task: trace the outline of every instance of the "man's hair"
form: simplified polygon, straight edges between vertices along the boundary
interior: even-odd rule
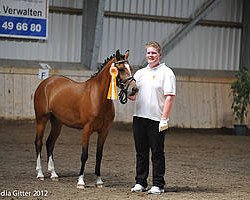
[[[158,52],[159,54],[160,52],[160,56],[162,54],[162,50],[161,45],[157,42],[155,41],[151,41],[146,43],[145,48],[151,47],[155,48]]]

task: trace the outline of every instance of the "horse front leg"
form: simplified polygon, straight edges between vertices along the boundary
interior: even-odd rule
[[[103,151],[103,144],[100,144],[98,143],[96,154],[96,161],[95,170],[95,174],[97,177],[96,183],[96,187],[101,188],[102,188],[103,184],[103,182],[101,176],[100,170],[101,166],[101,163]]]
[[[102,180],[100,171],[102,158],[103,153],[103,149],[104,145],[108,132],[109,131],[105,131],[103,132],[99,132],[98,134],[97,149],[96,154],[96,158],[95,175],[97,176],[96,185],[98,188],[102,188],[103,184],[103,181]]]
[[[89,131],[83,130],[82,141],[82,146],[81,163],[81,167],[78,179],[77,188],[81,189],[85,189],[84,174],[85,165],[88,158],[88,151],[89,139],[89,135],[90,135]]]
[[[85,165],[88,158],[88,145],[83,145],[82,149],[81,160],[81,167],[78,179],[77,188],[81,189],[85,189],[84,174]]]

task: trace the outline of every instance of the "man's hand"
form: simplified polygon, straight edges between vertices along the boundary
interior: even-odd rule
[[[132,101],[135,101],[136,100],[137,92],[135,95],[131,96],[127,96],[128,99]]]
[[[159,124],[159,132],[163,131],[167,129],[168,129],[168,123],[169,119],[168,118],[166,119],[161,119],[160,123]]]

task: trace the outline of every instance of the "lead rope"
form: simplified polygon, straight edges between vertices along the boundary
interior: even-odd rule
[[[127,98],[128,100],[127,95],[127,91],[129,86],[131,82],[131,81],[135,80],[133,77],[133,76],[130,77],[124,82],[129,81],[129,84],[128,82],[126,89],[125,87],[125,83],[121,82],[123,83],[120,83],[120,88],[121,90],[118,95],[119,97],[119,99],[122,104],[126,104],[127,102]]]
[[[119,97],[119,99],[122,104],[126,104],[127,102],[127,90],[123,88],[122,88],[118,95]]]

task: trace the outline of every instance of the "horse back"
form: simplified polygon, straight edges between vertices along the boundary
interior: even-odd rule
[[[37,89],[35,93],[34,100],[34,104],[36,116],[37,120],[38,119],[46,115],[52,114],[59,120],[64,124],[70,127],[81,128],[87,123],[91,123],[95,127],[101,124],[104,124],[112,122],[114,118],[114,106],[112,100],[105,100],[106,104],[97,99],[99,99],[100,92],[99,89],[99,83],[93,79],[83,82],[77,82],[63,76],[53,76],[41,82]]]
[[[75,99],[79,99],[79,94],[81,93],[83,94],[84,87],[84,83],[74,81],[66,77],[62,76],[51,76],[40,83],[35,92],[34,99],[34,106],[36,114],[45,114],[53,111],[55,106],[61,107],[68,106],[70,99],[71,101],[71,105],[73,100]]]

